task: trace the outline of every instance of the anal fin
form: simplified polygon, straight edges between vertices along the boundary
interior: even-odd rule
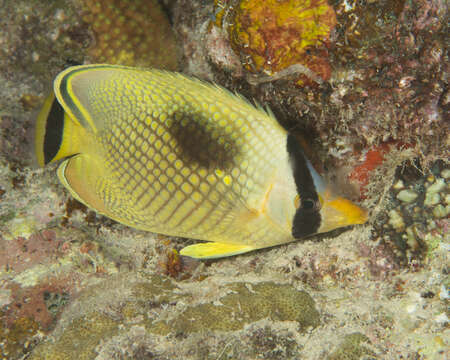
[[[255,250],[253,246],[224,243],[214,242],[208,242],[206,243],[201,243],[188,246],[184,248],[180,251],[180,255],[187,256],[198,259],[212,259],[224,257],[232,256]]]
[[[60,181],[69,191],[73,197],[88,207],[104,215],[111,217],[113,216],[106,207],[103,199],[101,199],[96,191],[96,184],[98,179],[102,177],[102,168],[87,155],[83,154],[79,154],[65,160],[58,166],[57,174]]]

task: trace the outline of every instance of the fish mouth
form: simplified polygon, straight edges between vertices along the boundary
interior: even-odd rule
[[[347,199],[341,197],[337,197],[323,202],[321,210],[321,225],[318,232],[327,232],[339,228],[353,225],[364,224],[368,219],[368,212],[364,209]]]

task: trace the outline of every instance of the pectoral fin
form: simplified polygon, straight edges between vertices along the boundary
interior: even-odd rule
[[[226,243],[210,242],[205,243],[201,243],[184,247],[180,252],[181,255],[199,259],[212,259],[224,257],[232,256],[255,250],[255,248],[247,245],[230,244]]]

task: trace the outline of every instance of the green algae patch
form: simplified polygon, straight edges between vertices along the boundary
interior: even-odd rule
[[[35,360],[47,359],[58,360],[76,359],[83,360],[90,360],[95,358],[96,354],[95,348],[101,343],[102,339],[107,339],[117,334],[119,324],[108,316],[100,313],[91,313],[82,318],[76,319],[67,327],[58,341],[54,343],[47,342],[37,347],[34,351],[30,359]]]
[[[9,222],[15,218],[16,217],[16,213],[17,212],[8,210],[4,213],[0,215],[0,225],[3,225]]]
[[[149,277],[149,282],[140,282],[133,284],[132,289],[133,296],[139,301],[148,301],[149,295],[151,295],[153,303],[162,304],[172,302],[174,301],[174,296],[173,291],[177,288],[171,280],[167,278],[160,276],[155,275]]]
[[[150,331],[160,334],[165,334],[169,332],[175,332],[176,334],[198,332],[209,330],[230,331],[241,330],[246,325],[266,318],[275,321],[297,321],[302,332],[310,327],[316,327],[320,324],[319,313],[315,308],[313,299],[306,292],[297,290],[289,285],[282,285],[269,282],[255,284],[238,283],[227,286],[231,293],[214,302],[202,304],[186,308],[182,313],[171,322],[165,324],[157,323],[152,326]]]
[[[351,333],[353,334],[345,335],[344,339],[336,350],[327,357],[327,360],[358,360],[365,356],[375,356],[376,354],[363,344],[370,343],[369,339],[364,335],[360,333]]]

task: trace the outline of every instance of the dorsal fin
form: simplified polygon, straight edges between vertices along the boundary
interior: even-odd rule
[[[103,127],[103,116],[96,116],[101,105],[97,100],[100,98],[99,93],[106,96],[100,99],[106,101],[103,105],[108,103],[107,95],[111,88],[102,83],[111,75],[111,71],[104,71],[112,68],[108,65],[84,65],[71,67],[60,73],[56,78],[54,82],[54,90],[56,97],[70,118],[74,119],[83,127],[88,131],[95,133]]]

